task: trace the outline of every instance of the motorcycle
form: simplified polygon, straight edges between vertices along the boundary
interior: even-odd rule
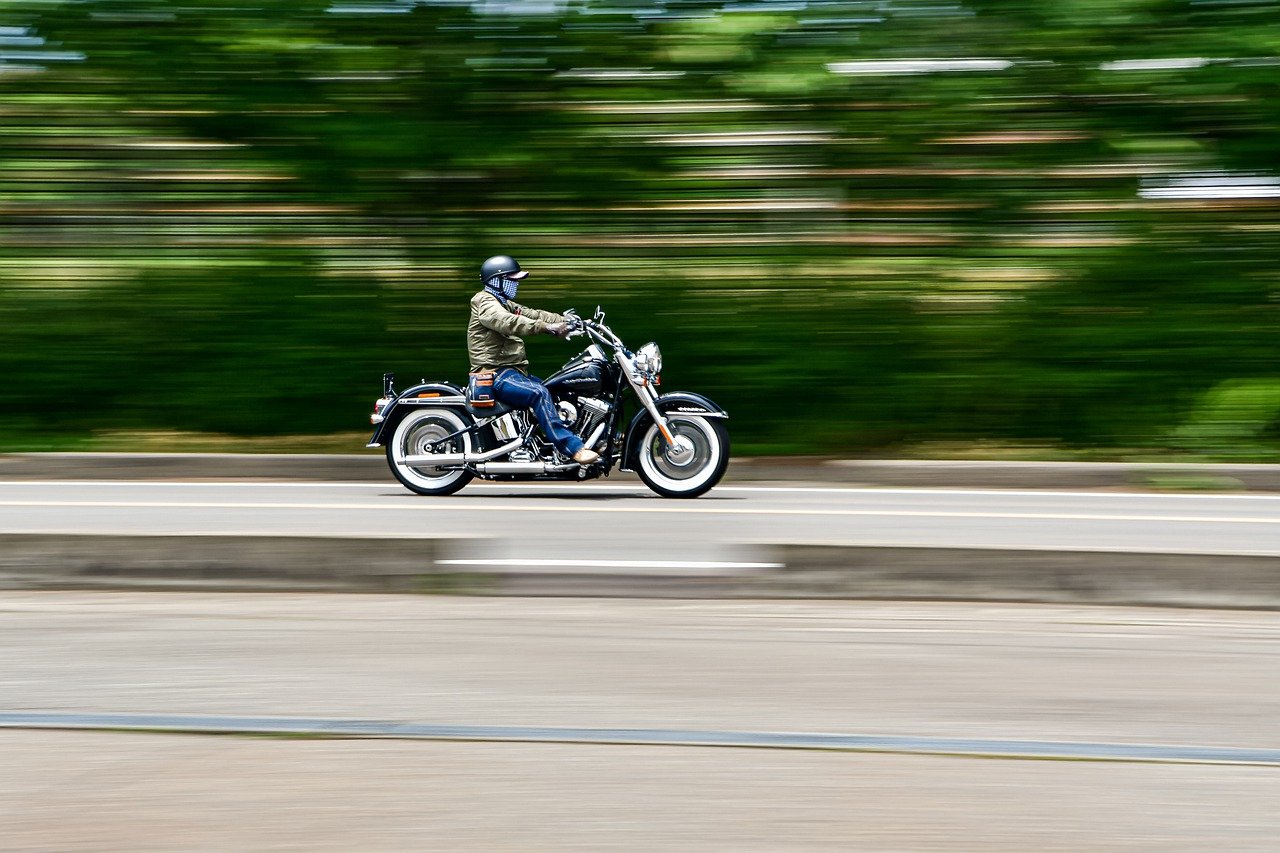
[[[724,423],[728,413],[704,396],[682,392],[658,394],[663,357],[656,343],[649,342],[633,353],[605,323],[605,314],[599,307],[590,320],[567,311],[569,338],[587,337],[586,348],[545,381],[562,420],[588,447],[600,453],[600,461],[582,466],[562,454],[539,432],[534,413],[495,402],[489,409],[474,406],[462,388],[446,381],[423,382],[397,393],[394,374],[383,374],[383,396],[376,401],[370,421],[376,426],[367,448],[384,447],[391,473],[408,489],[418,494],[441,496],[456,493],[476,477],[496,481],[581,481],[608,476],[615,466],[622,471],[634,471],[651,490],[664,497],[695,498],[707,492],[722,479],[729,461],[729,436]],[[623,395],[630,388],[641,407],[627,423]]]

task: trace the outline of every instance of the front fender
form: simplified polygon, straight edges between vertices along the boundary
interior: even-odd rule
[[[420,383],[400,393],[382,409],[381,418],[366,446],[371,448],[382,446],[383,440],[407,414],[422,405],[444,406],[466,410],[464,390],[448,382]]]
[[[727,412],[707,397],[692,392],[673,392],[659,397],[654,403],[659,412],[665,414],[669,412],[695,414],[710,418],[728,418]],[[641,408],[629,425],[626,433],[620,469],[626,471],[633,471],[638,463],[640,444],[653,419],[646,408]]]

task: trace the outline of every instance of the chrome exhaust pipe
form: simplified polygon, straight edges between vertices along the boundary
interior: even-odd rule
[[[476,472],[482,475],[499,474],[547,474],[564,472],[574,470],[580,467],[577,463],[555,465],[551,463],[539,462],[496,462],[476,464]]]
[[[605,429],[606,425],[605,423],[601,423],[594,429],[584,444],[586,448],[594,449],[601,435]]]
[[[518,448],[525,439],[521,436],[508,443],[492,450],[476,454],[460,454],[456,453],[407,455],[398,461],[411,467],[422,467],[437,468],[479,463],[498,457]]]

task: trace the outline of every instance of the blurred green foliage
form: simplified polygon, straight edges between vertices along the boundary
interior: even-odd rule
[[[533,271],[521,300],[548,309],[604,307],[627,341],[659,340],[666,357],[665,387],[701,391],[729,408],[737,447],[748,452],[856,454],[923,442],[1039,442],[1268,458],[1280,447],[1273,391],[1280,380],[1280,3],[1248,0],[878,0],[874,2],[483,2],[152,0],[0,2],[0,442],[13,449],[109,430],[184,429],[250,435],[342,431],[362,424],[385,369],[410,377],[463,379],[467,304],[483,257],[511,252]],[[571,353],[563,343],[533,342],[534,367],[545,375]]]
[[[1280,424],[1280,380],[1233,380],[1224,382],[1207,392],[1188,420],[1175,433],[1176,439],[1190,450],[1213,456],[1239,456],[1280,462],[1280,452],[1275,443],[1276,431]]]

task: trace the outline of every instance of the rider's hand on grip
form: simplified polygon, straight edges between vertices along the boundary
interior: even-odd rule
[[[567,323],[553,323],[547,324],[546,329],[547,334],[562,338],[567,338],[570,328]]]

